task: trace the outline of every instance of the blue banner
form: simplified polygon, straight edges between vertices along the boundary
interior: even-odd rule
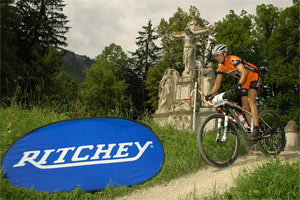
[[[137,122],[119,118],[88,118],[73,120],[63,121],[47,125],[31,132],[19,140],[11,147],[3,158],[2,165],[4,175],[10,183],[18,187],[25,187],[29,189],[33,188],[38,191],[45,191],[49,192],[62,191],[71,191],[79,187],[86,191],[92,191],[104,189],[109,185],[112,187],[123,186],[128,186],[144,182],[155,176],[160,170],[164,161],[164,154],[162,146],[159,140],[150,128]]]

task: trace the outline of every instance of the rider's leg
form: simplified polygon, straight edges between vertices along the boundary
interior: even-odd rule
[[[254,127],[253,132],[248,136],[253,140],[259,139],[261,136],[259,132],[259,128],[258,111],[256,103],[257,91],[258,90],[253,89],[249,89],[248,94],[248,100],[247,98],[251,111],[251,112],[253,119],[254,123]]]
[[[254,122],[254,126],[259,126],[258,113],[257,105],[256,104],[257,90],[250,88],[248,91],[248,96],[247,100],[250,107],[251,113],[253,117]]]
[[[242,96],[241,99],[243,108],[249,111],[250,111],[250,107],[248,101],[248,96]],[[245,116],[247,121],[250,126],[251,124],[251,119],[249,115],[250,114],[245,113]]]

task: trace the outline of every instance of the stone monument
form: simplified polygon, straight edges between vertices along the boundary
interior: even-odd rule
[[[201,39],[201,36],[210,34],[214,29],[212,26],[205,28],[201,28],[197,26],[196,20],[191,20],[187,25],[186,29],[182,32],[172,34],[171,39],[184,40],[184,46],[183,59],[185,68],[181,76],[179,74],[175,69],[168,68],[165,72],[159,86],[159,99],[158,108],[154,115],[154,119],[161,124],[165,124],[166,123],[174,125],[177,129],[185,129],[192,130],[193,105],[189,98],[192,91],[194,89],[195,81],[197,81],[196,76],[195,64],[196,54],[196,45],[197,41]],[[203,81],[209,81],[209,83],[204,83],[200,77],[201,82],[202,85],[208,90],[211,86],[211,82],[213,78],[210,67],[200,75],[206,80]],[[204,117],[198,117],[197,124],[200,124],[199,120]],[[211,106],[209,110],[211,113]],[[199,112],[198,115],[202,115]],[[203,111],[206,112],[207,110]]]

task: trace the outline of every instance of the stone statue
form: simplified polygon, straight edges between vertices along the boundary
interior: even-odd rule
[[[175,33],[172,34],[172,39],[176,39],[179,40],[184,39],[184,50],[183,57],[185,68],[184,73],[183,71],[183,76],[194,76],[195,74],[195,68],[196,48],[196,43],[199,38],[204,35],[211,33],[214,29],[213,25],[208,28],[201,28],[197,26],[196,20],[192,19],[188,24],[187,27],[183,32]]]
[[[215,72],[213,67],[213,63],[210,62],[207,67],[208,68],[201,67],[199,70],[199,76],[200,89],[203,93],[207,95],[212,89],[214,84],[215,78]],[[203,99],[202,102],[202,106],[209,106],[210,104]]]
[[[162,80],[160,82],[159,89],[158,94],[159,92],[159,96],[158,111],[157,109],[156,113],[164,113],[170,110],[172,105],[175,100],[175,96],[176,92],[175,90],[176,88],[176,84],[180,73],[175,70],[170,68],[168,68],[164,73]]]

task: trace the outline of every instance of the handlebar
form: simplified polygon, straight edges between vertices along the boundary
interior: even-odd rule
[[[226,97],[230,94],[236,91],[237,90],[231,89],[229,90],[223,93],[225,94],[222,96]],[[206,94],[205,94],[202,92],[197,88],[196,87],[196,91],[198,91],[199,92],[201,96],[205,97],[208,95]],[[189,100],[190,102],[192,98],[192,94],[189,98]],[[212,105],[212,101],[210,100],[209,101]]]
[[[227,97],[231,94],[237,90],[231,89],[225,92],[224,93],[223,97]]]

